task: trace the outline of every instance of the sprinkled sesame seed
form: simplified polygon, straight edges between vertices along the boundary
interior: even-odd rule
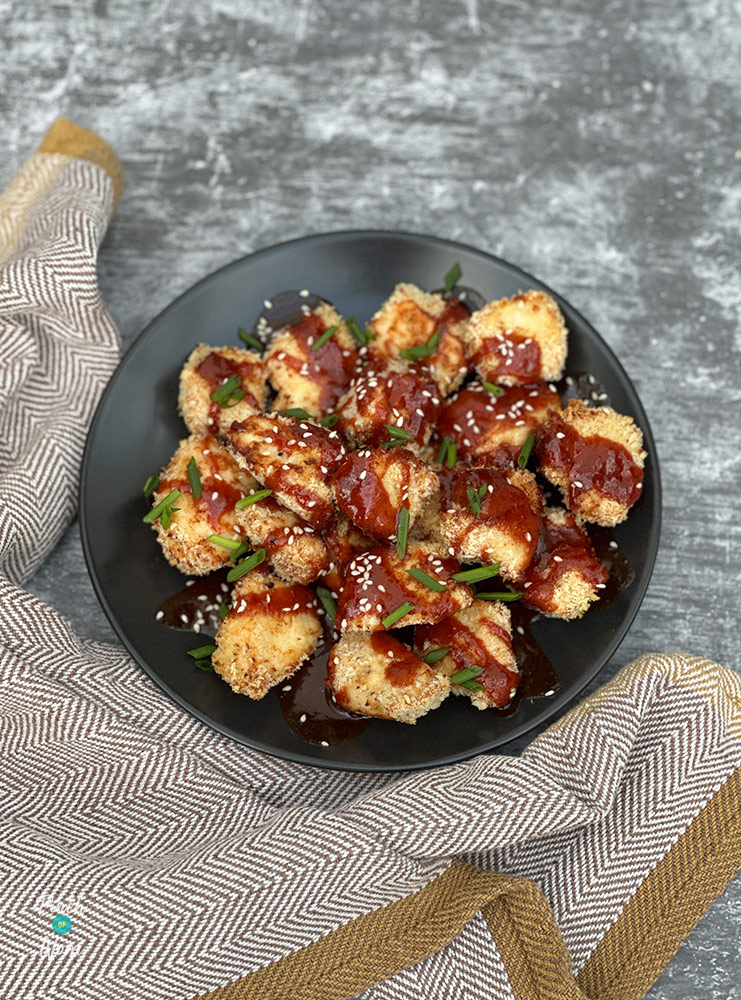
[[[265,309],[272,309],[273,305],[272,301],[268,299],[265,299],[263,304]]]
[[[163,617],[164,619],[164,612],[160,610],[160,611],[157,612],[155,616],[156,620],[162,620]]]

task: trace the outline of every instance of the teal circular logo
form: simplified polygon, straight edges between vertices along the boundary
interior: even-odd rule
[[[61,935],[67,934],[71,929],[71,919],[65,915],[61,914],[56,916],[52,920],[52,928],[55,933]]]

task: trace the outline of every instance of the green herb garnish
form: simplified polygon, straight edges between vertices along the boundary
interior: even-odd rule
[[[264,344],[254,335],[249,333],[243,329],[239,327],[238,332],[239,337],[249,346],[252,347],[258,351],[262,351]]]
[[[424,656],[424,662],[428,664],[433,664],[438,662],[444,658],[450,651],[452,647],[441,648],[433,649]]]
[[[445,585],[422,570],[417,568],[413,568],[406,571],[408,574],[433,591],[438,592],[444,591],[446,589]]]
[[[482,600],[513,601],[520,599],[523,595],[523,592],[513,592],[507,591],[505,592],[477,592],[475,597]]]
[[[187,466],[187,473],[191,488],[193,499],[198,499],[202,493],[202,486],[198,468],[194,458],[192,455]]]
[[[334,325],[325,330],[312,346],[311,350],[315,351],[324,345],[333,335],[338,329],[337,325]]]
[[[365,329],[361,328],[354,315],[345,320],[346,325],[361,347],[366,346],[369,341],[375,339],[375,336],[369,328]]]
[[[219,607],[218,612],[219,616],[222,621],[226,618],[228,613],[229,609],[228,603],[222,602]]]
[[[451,441],[448,446],[447,459],[447,465],[449,468],[453,468],[457,461],[457,447],[455,443]]]
[[[450,675],[450,682],[471,691],[478,691],[483,690],[483,685],[472,679],[478,676],[483,672],[481,667],[476,665],[472,665]]]
[[[271,495],[273,491],[270,489],[263,489],[239,500],[235,505],[235,509],[242,510],[263,499]]]
[[[227,575],[227,582],[233,582],[240,578],[258,565],[263,562],[266,556],[266,550],[263,548],[258,550],[231,569]]]
[[[337,608],[337,603],[331,592],[328,588],[318,585],[316,588],[317,595],[329,619],[333,622],[336,616]]]
[[[160,480],[159,474],[154,474],[147,479],[144,485],[143,490],[144,497],[148,499],[156,490],[158,488]]]
[[[400,559],[404,559],[406,552],[407,542],[410,520],[410,516],[409,511],[406,506],[402,506],[399,512],[398,521],[397,539],[396,542],[397,552]]]
[[[452,442],[450,436],[444,436],[437,454],[437,460],[438,464],[443,465],[445,464],[447,454],[449,446]]]
[[[305,420],[308,419],[313,419],[311,414],[303,408],[296,407],[294,408],[290,408],[278,410],[277,413],[283,416],[294,417]]]
[[[209,535],[208,541],[212,543],[234,551],[239,549],[241,547],[242,543],[236,540],[216,534]]]
[[[408,613],[414,610],[414,606],[408,602],[406,602],[382,619],[382,625],[387,629],[389,628]]]
[[[339,420],[339,415],[335,413],[327,415],[319,420],[320,425],[326,428],[330,428],[334,426]]]
[[[519,468],[524,469],[527,464],[529,458],[532,450],[535,438],[534,434],[531,430],[521,450],[517,461]]]
[[[214,671],[214,667],[212,662],[210,658],[206,658],[204,659],[196,660],[194,664],[198,669],[205,671]]]
[[[478,517],[480,514],[482,506],[482,502],[487,490],[487,485],[486,482],[476,489],[470,485],[467,489],[467,493],[469,504],[474,514]]]
[[[215,652],[217,647],[213,644],[209,644],[187,651],[187,654],[197,660],[200,659],[204,659],[210,657]]]
[[[462,582],[478,582],[496,575],[499,571],[500,563],[497,563],[479,567],[474,569],[462,571],[453,575],[452,579]]]
[[[159,518],[165,531],[169,528],[173,512],[179,509],[172,506],[181,495],[180,490],[174,489],[162,500],[145,515],[142,520],[148,523],[152,523]]]
[[[230,408],[242,399],[246,395],[245,391],[241,388],[241,379],[239,375],[234,374],[227,379],[217,390],[210,394],[210,399],[218,404],[222,408]]]
[[[414,440],[414,436],[403,428],[394,425],[384,424],[390,436],[399,440],[412,441]]]
[[[400,351],[400,357],[408,360],[413,361],[428,357],[436,352],[442,333],[442,328],[438,327],[426,343],[422,344]]]
[[[505,393],[505,389],[495,383],[488,381],[484,381],[483,384],[487,391],[491,394],[496,397],[502,397]]]
[[[457,261],[450,270],[446,274],[444,280],[444,292],[447,294],[455,287],[462,274],[460,265]]]

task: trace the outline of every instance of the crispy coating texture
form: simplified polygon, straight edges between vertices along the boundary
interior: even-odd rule
[[[470,383],[448,402],[438,422],[437,435],[440,440],[448,436],[456,445],[458,458],[474,466],[508,465],[515,462],[529,434],[537,430],[551,409],[561,409],[560,397],[554,388],[545,383],[534,385],[510,387],[500,397],[490,393],[479,380]]]
[[[339,401],[337,411],[339,415],[338,429],[353,447],[378,446],[390,439],[388,424],[401,428],[412,435],[412,439],[404,445],[419,455],[429,440],[441,409],[442,401],[438,387],[425,370],[399,359],[372,362],[354,377],[347,391]]]
[[[466,668],[475,666],[481,668],[481,673],[474,678],[474,690],[458,684],[451,685],[454,693],[469,697],[472,703],[479,709],[504,707],[512,700],[519,682],[519,671],[513,648],[510,610],[503,602],[474,600],[473,604],[436,625],[418,626],[415,632],[415,648],[422,658],[432,650],[446,648],[450,650],[433,668],[449,677]]]
[[[528,290],[509,298],[493,301],[473,314],[465,330],[468,354],[481,378],[506,385],[526,384],[542,381],[555,381],[561,378],[567,354],[567,328],[559,307],[548,293],[536,290]]]
[[[347,516],[340,512],[331,526],[323,532],[323,537],[329,549],[330,561],[322,580],[323,584],[329,588],[336,599],[342,587],[342,582],[348,566],[357,555],[369,551],[377,544],[376,540],[371,538],[353,524]]]
[[[440,508],[440,530],[450,552],[463,562],[491,564],[499,561],[501,577],[516,581],[528,566],[536,549],[542,505],[542,495],[532,473],[518,468],[466,470],[459,466],[440,474],[443,485]],[[479,515],[472,509],[468,493],[469,488],[484,491]]]
[[[544,508],[537,553],[522,578],[523,603],[549,616],[569,620],[583,616],[592,602],[597,600],[609,577],[609,573],[595,554],[588,537],[581,527],[578,518],[561,508]]]
[[[355,558],[348,567],[339,596],[336,624],[340,631],[351,630],[373,631],[385,628],[382,621],[406,602],[413,607],[400,621],[400,626],[437,622],[472,602],[473,594],[468,585],[450,579],[461,569],[458,561],[449,557],[441,557],[434,546],[424,542],[408,542],[404,560],[399,558],[395,547],[381,545]],[[408,574],[409,569],[420,569],[446,588],[442,591],[434,590]]]
[[[261,699],[271,687],[291,676],[315,650],[321,631],[316,599],[311,591],[297,584],[290,585],[269,573],[252,571],[240,579],[234,589],[231,607],[216,633],[216,650],[211,657],[215,671],[236,692],[257,700]]]
[[[399,513],[404,506],[409,513],[409,527],[415,523],[428,499],[438,487],[437,475],[407,449],[399,446],[392,449],[365,449],[351,453],[344,458],[334,476],[333,485],[337,507],[366,533],[380,539],[396,539]]]
[[[419,364],[428,369],[443,395],[447,395],[459,386],[468,372],[464,334],[468,321],[468,312],[463,308],[455,309],[438,293],[427,293],[412,283],[399,283],[392,294],[371,319],[370,326],[376,337],[370,344],[368,350],[372,356],[383,358],[396,358],[404,350],[426,344],[439,327],[443,330],[434,353],[419,360]]]
[[[590,407],[580,400],[571,400],[564,411],[550,413],[537,438],[536,447],[541,473],[562,491],[565,504],[585,521],[611,527],[625,520],[632,504],[639,498],[643,480],[643,469],[646,453],[643,448],[643,434],[631,417],[620,414],[610,407]],[[617,447],[605,453],[595,450],[592,446],[595,439]]]
[[[310,583],[326,572],[330,563],[329,549],[320,534],[307,522],[292,511],[284,507],[271,496],[263,499],[241,510],[236,511],[237,520],[254,549],[265,548],[268,561],[275,573],[288,582],[306,584]]]
[[[320,531],[328,527],[334,519],[335,513],[330,480],[346,451],[337,432],[294,418],[273,416],[254,416],[230,428],[227,440],[228,447],[239,463],[275,494],[276,499]]]
[[[420,717],[440,705],[451,690],[446,674],[434,672],[407,648],[390,635],[381,633],[353,632],[343,636],[330,652],[326,682],[337,705],[347,711],[412,724]]]
[[[410,530],[409,536],[411,540],[428,542],[440,555],[449,554],[447,545],[440,529],[440,496],[439,479],[436,478],[436,484],[435,489],[427,500],[419,516]]]
[[[329,303],[323,303],[295,323],[279,330],[273,336],[265,361],[270,381],[277,394],[273,404],[273,411],[300,407],[313,416],[318,417],[333,410],[342,394],[346,391],[359,356],[356,342],[339,313]],[[313,346],[330,327],[337,327],[330,339],[317,349]]]
[[[193,434],[179,442],[178,448],[161,475],[159,486],[152,496],[153,505],[161,501],[175,488],[182,494],[175,504],[176,510],[166,530],[158,519],[153,525],[164,554],[170,564],[186,574],[201,576],[223,566],[230,561],[230,550],[207,540],[213,533],[242,541],[234,504],[243,496],[248,494],[257,484],[253,477],[239,467],[225,447],[214,436]],[[193,497],[187,469],[191,456],[195,459],[201,482],[202,492],[198,500]]]
[[[180,373],[178,404],[180,413],[190,432],[200,434],[212,433],[222,437],[233,421],[237,421],[264,410],[268,396],[267,373],[262,357],[254,352],[230,346],[216,348],[201,343],[191,353]],[[210,399],[210,395],[228,378],[234,374],[238,375],[246,395],[242,400],[223,408]]]

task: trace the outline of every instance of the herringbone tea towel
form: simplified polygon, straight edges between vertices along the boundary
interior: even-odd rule
[[[741,866],[741,684],[735,672],[682,654],[644,656],[536,739],[519,758],[485,755],[461,764],[403,776],[333,772],[279,761],[229,741],[174,705],[118,647],[82,640],[59,614],[20,589],[49,553],[74,513],[78,468],[88,421],[118,354],[117,333],[96,289],[96,254],[122,185],[119,164],[103,140],[68,122],[58,122],[0,200],[0,784],[0,880],[4,931],[0,938],[0,979],[3,997],[46,1000],[185,1000],[200,997],[337,1000],[359,994],[368,1000],[450,1000],[456,998],[640,998],[708,905]]]

